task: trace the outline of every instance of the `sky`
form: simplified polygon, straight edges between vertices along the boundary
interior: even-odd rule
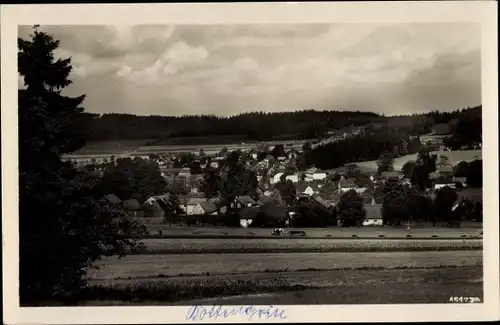
[[[48,32],[61,42],[55,56],[62,58],[72,57],[73,70],[70,77],[73,82],[66,92],[70,96],[87,95],[83,105],[89,113],[126,113],[142,115],[161,115],[212,114],[226,116],[252,111],[276,112],[309,109],[370,111],[387,115],[419,113],[434,110],[448,111],[481,104],[481,39],[479,26],[474,24],[440,23],[436,24],[344,24],[194,25],[76,26],[42,26],[41,30]],[[32,27],[19,26],[19,38],[28,39]]]

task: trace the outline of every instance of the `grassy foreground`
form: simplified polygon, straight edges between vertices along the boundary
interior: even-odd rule
[[[224,276],[171,279],[158,279],[153,282],[89,286],[78,298],[80,305],[158,305],[201,304],[335,304],[342,303],[359,304],[382,303],[447,303],[450,296],[463,296],[478,297],[483,300],[482,266],[458,267],[392,269],[362,269],[319,271],[284,272],[275,274],[265,273],[257,273],[250,275],[229,275]]]

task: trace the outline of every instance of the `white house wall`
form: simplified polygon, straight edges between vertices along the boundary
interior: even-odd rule
[[[200,204],[195,204],[197,205],[188,205],[187,208],[187,214],[190,215],[197,215],[204,214],[204,210],[202,208]]]

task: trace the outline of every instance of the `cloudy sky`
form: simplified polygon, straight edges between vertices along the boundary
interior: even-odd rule
[[[388,115],[428,111],[433,109],[448,110],[481,104],[480,29],[475,24],[437,24],[379,25],[355,24],[238,25],[69,26],[43,26],[42,30],[49,32],[61,41],[57,55],[64,58],[71,57],[74,68],[71,78],[74,82],[67,91],[71,95],[86,94],[85,109],[90,112],[103,113],[107,112],[162,115],[205,114],[230,115],[248,111],[288,111],[300,109],[350,109],[379,112]],[[31,27],[19,27],[20,37],[27,38]]]

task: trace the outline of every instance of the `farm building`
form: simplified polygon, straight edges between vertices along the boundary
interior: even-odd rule
[[[383,224],[382,212],[381,211],[382,205],[380,204],[365,204],[364,207],[366,214],[365,218],[363,222],[363,226],[382,226]]]

